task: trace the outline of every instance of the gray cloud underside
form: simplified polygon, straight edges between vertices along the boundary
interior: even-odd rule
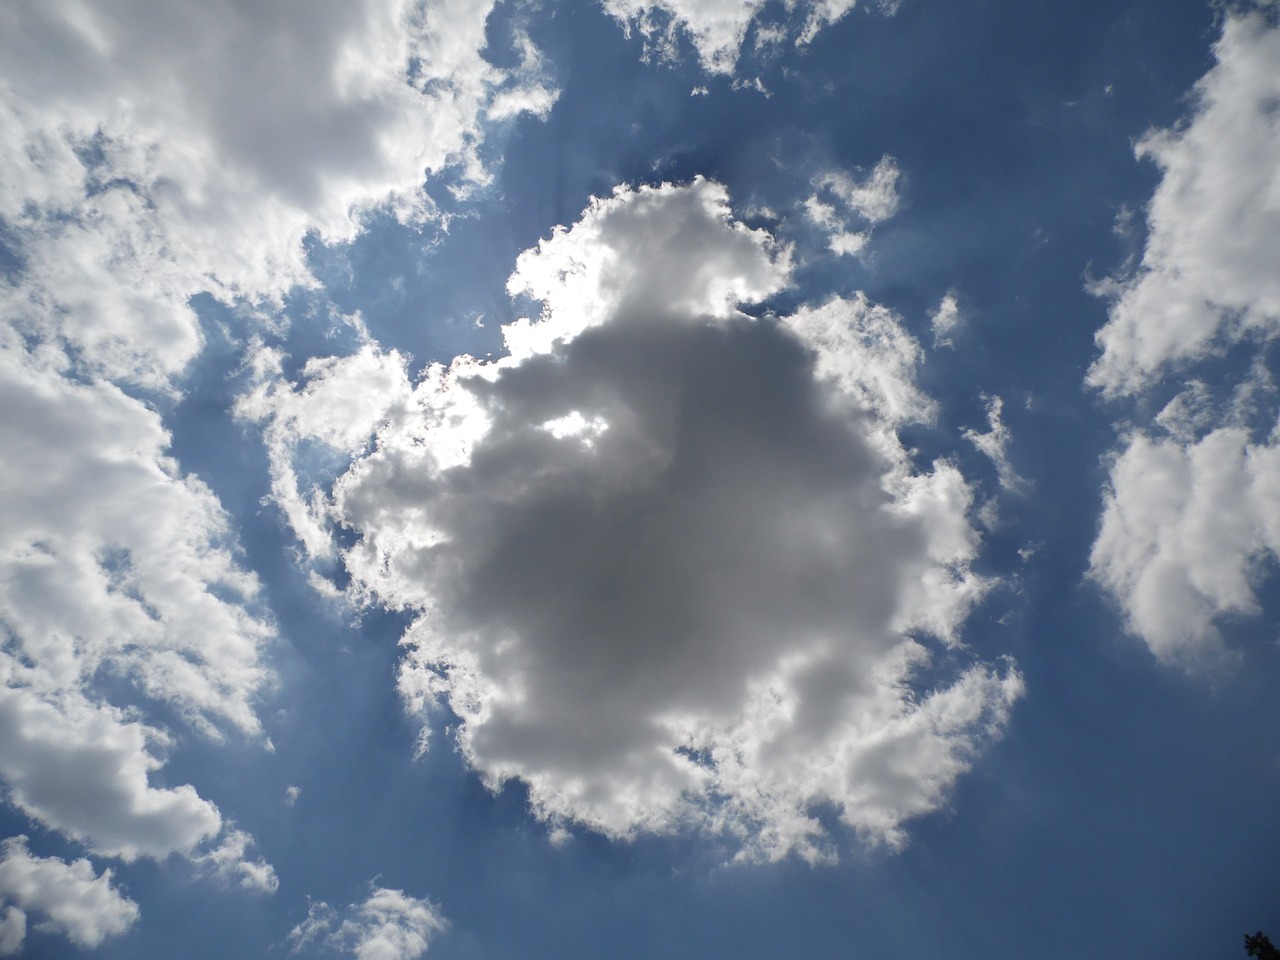
[[[412,388],[395,377],[374,449],[338,481],[329,512],[361,538],[344,556],[358,596],[423,613],[408,635],[401,687],[410,704],[422,708],[442,698],[462,720],[458,736],[468,760],[494,785],[514,776],[528,783],[536,812],[551,821],[576,821],[616,837],[693,826],[733,834],[746,857],[831,856],[829,841],[810,808],[827,803],[870,841],[905,842],[904,821],[935,808],[1022,691],[1017,671],[972,664],[926,695],[912,692],[909,678],[932,657],[925,634],[950,642],[985,585],[968,570],[978,539],[967,517],[972,493],[955,466],[941,461],[924,474],[911,469],[892,428],[931,409],[910,380],[919,349],[890,313],[859,298],[756,321],[736,312],[722,294],[752,275],[756,298],[787,276],[787,254],[729,219],[723,189],[701,180],[689,186],[621,190],[522,259],[512,288],[531,283],[547,302],[542,321],[516,324],[509,339],[522,352],[489,365],[463,359]],[[339,362],[324,364],[304,392],[255,396],[259,417],[275,402],[300,434],[308,418],[297,408],[308,396],[327,404],[324,381],[348,376]],[[368,350],[351,358],[351,377],[371,379]],[[681,252],[686,234],[698,237],[697,251]]]

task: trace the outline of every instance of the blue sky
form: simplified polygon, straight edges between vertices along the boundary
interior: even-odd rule
[[[1231,957],[1245,931],[1278,929],[1280,410],[1274,341],[1280,334],[1280,11],[1273,2],[825,2],[385,0],[188,4],[135,0],[20,0],[0,14],[0,314],[0,670],[0,954],[29,957],[698,958]]]

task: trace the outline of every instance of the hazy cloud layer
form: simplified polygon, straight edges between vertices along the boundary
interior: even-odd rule
[[[615,837],[692,826],[734,835],[747,857],[831,856],[831,845],[810,807],[827,803],[868,840],[902,843],[904,821],[935,808],[983,742],[998,731],[1022,685],[1015,670],[970,663],[924,693],[912,692],[912,675],[939,656],[924,635],[948,644],[986,584],[968,569],[979,543],[968,516],[972,491],[954,465],[940,461],[922,473],[909,463],[893,427],[932,412],[912,380],[919,348],[890,312],[859,297],[803,310],[789,318],[751,320],[734,305],[766,296],[788,282],[789,252],[732,219],[723,187],[699,180],[689,185],[619,190],[520,259],[510,287],[542,298],[544,313],[507,329],[512,356],[488,364],[467,358],[431,371],[379,426],[375,446],[336,484],[331,514],[360,537],[344,556],[358,596],[422,614],[407,636],[400,688],[415,710],[443,701],[462,719],[457,734],[465,755],[490,784],[521,778],[539,815],[555,823],[578,822]],[[301,390],[281,393],[281,414],[347,374],[333,362]]]
[[[1280,274],[1274,253],[1280,244],[1280,126],[1275,105],[1280,101],[1280,28],[1270,25],[1265,12],[1228,16],[1214,50],[1218,62],[1194,87],[1195,109],[1186,126],[1151,132],[1137,146],[1138,157],[1151,157],[1161,168],[1162,179],[1147,209],[1148,235],[1140,263],[1132,275],[1099,285],[1113,300],[1108,324],[1097,334],[1102,353],[1089,374],[1090,383],[1110,394],[1131,393],[1147,385],[1172,363],[1196,360],[1213,352],[1219,343],[1253,335],[1274,336],[1280,326]]]
[[[88,860],[80,859],[69,863],[58,859],[33,856],[28,849],[26,836],[18,836],[4,841],[0,846],[0,907],[4,908],[0,921],[0,954],[16,954],[22,947],[27,927],[27,913],[37,915],[36,929],[52,931],[65,935],[81,948],[94,948],[110,937],[123,933],[138,919],[138,906],[119,892],[111,883],[112,875],[109,869],[98,876]]]
[[[1097,334],[1102,353],[1089,374],[1090,383],[1107,394],[1151,397],[1162,375],[1174,367],[1192,368],[1232,343],[1273,337],[1280,322],[1280,274],[1275,265],[1280,245],[1280,32],[1265,12],[1228,15],[1214,50],[1218,63],[1196,84],[1193,114],[1185,125],[1147,135],[1137,151],[1158,161],[1164,175],[1148,208],[1148,234],[1141,262],[1131,277],[1102,285],[1114,298],[1108,324]],[[1280,544],[1280,478],[1272,380],[1261,347],[1247,372],[1228,385],[1230,399],[1215,399],[1215,390],[1200,379],[1190,379],[1145,429],[1127,429],[1122,448],[1111,466],[1101,527],[1091,558],[1091,575],[1117,598],[1129,627],[1162,661],[1198,667],[1221,655],[1218,624],[1224,616],[1252,615],[1260,608],[1253,588],[1263,563],[1273,562]]]

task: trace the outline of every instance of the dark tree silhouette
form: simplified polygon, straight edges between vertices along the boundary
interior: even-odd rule
[[[1244,942],[1245,948],[1249,957],[1254,957],[1260,960],[1280,960],[1280,949],[1273,945],[1267,936],[1260,931],[1252,935],[1244,935]]]

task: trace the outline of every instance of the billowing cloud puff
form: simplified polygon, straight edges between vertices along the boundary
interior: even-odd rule
[[[902,843],[904,821],[936,808],[983,741],[999,729],[1022,684],[1016,671],[971,663],[924,692],[911,679],[949,643],[985,585],[969,568],[979,543],[967,516],[972,492],[955,466],[942,460],[923,473],[912,466],[892,429],[931,410],[911,379],[919,347],[889,312],[860,299],[832,301],[785,318],[750,319],[734,304],[767,296],[788,281],[787,251],[731,219],[723,187],[699,182],[619,191],[520,259],[510,287],[544,299],[542,317],[509,328],[512,355],[488,364],[465,358],[431,371],[377,431],[375,444],[336,483],[328,514],[359,537],[344,554],[356,596],[420,613],[406,637],[400,689],[415,710],[447,701],[463,753],[490,785],[522,779],[538,815],[556,823],[577,822],[614,837],[690,826],[734,835],[747,857],[830,856],[830,843],[812,808],[827,804],[868,840]],[[315,382],[292,397],[323,393]]]
[[[478,149],[488,122],[549,109],[555,94],[540,83],[538,53],[517,35],[516,67],[498,70],[482,57],[492,0],[368,0],[301,5],[230,0],[198,5],[136,0],[19,0],[0,9],[0,55],[7,67],[0,89],[0,224],[14,262],[0,286],[0,436],[0,627],[4,629],[1,773],[13,803],[30,817],[101,854],[126,858],[186,853],[258,890],[275,889],[269,864],[241,860],[250,838],[234,830],[209,854],[198,850],[222,830],[221,814],[190,785],[159,788],[149,782],[169,738],[147,721],[147,708],[159,701],[204,734],[261,736],[255,701],[271,679],[261,657],[272,627],[254,606],[256,580],[240,566],[222,509],[210,489],[168,457],[169,438],[153,405],[178,394],[181,373],[202,345],[190,298],[203,291],[229,302],[270,302],[309,277],[301,243],[305,234],[348,240],[375,207],[409,220],[431,213],[423,178],[456,167],[462,187],[486,180]],[[142,698],[127,715],[106,701],[99,679],[129,683]]]
[[[649,50],[667,58],[674,56],[679,34],[682,29],[696,49],[702,67],[710,73],[733,74],[749,30],[754,23],[757,28],[756,46],[784,39],[793,32],[798,43],[807,43],[824,27],[844,17],[856,5],[856,0],[810,0],[787,4],[788,16],[798,8],[801,18],[795,23],[759,23],[766,6],[764,0],[605,0],[605,9],[629,28],[634,26],[645,37]],[[883,1],[878,5],[889,14],[896,9],[897,3]]]
[[[98,876],[87,859],[68,863],[59,859],[34,856],[29,852],[26,836],[6,839],[0,846],[0,904],[4,905],[3,917],[0,921],[0,954],[12,954],[21,949],[25,936],[28,911],[42,917],[36,928],[63,934],[83,948],[98,947],[105,939],[125,932],[139,917],[138,906],[112,886],[110,869]]]
[[[289,938],[292,953],[307,952],[318,946],[340,951],[361,960],[417,960],[425,954],[432,938],[447,928],[448,923],[437,906],[430,901],[409,896],[402,891],[374,885],[365,901],[350,906],[340,922],[338,912],[324,902],[311,904],[306,919],[291,931]]]
[[[305,465],[300,462],[297,440],[303,438],[352,456],[363,453],[375,430],[397,405],[404,406],[412,393],[403,358],[394,351],[385,353],[369,345],[349,357],[313,358],[304,365],[305,389],[295,392],[282,387],[282,358],[278,351],[261,345],[252,355],[256,386],[236,402],[236,416],[262,422],[271,464],[272,496],[311,559],[328,557],[334,549],[318,498],[322,495],[314,485],[306,489]]]
[[[102,854],[128,858],[190,851],[221,829],[220,813],[190,786],[157,789],[148,783],[167,736],[102,701],[96,681],[107,676],[129,683],[149,701],[166,703],[198,730],[216,738],[228,730],[251,736],[261,735],[254,703],[268,676],[260,655],[272,633],[270,624],[250,611],[257,581],[238,566],[223,512],[210,491],[196,479],[182,476],[165,452],[169,440],[158,416],[108,382],[73,382],[39,364],[41,356],[13,348],[0,350],[0,402],[9,415],[0,420],[0,440],[8,453],[0,467],[0,613],[8,643],[0,661],[5,687],[0,702],[0,772],[12,801],[29,816]]]
[[[760,301],[784,287],[791,268],[790,249],[777,247],[768,233],[731,220],[727,190],[718,183],[699,178],[679,192],[676,202],[669,187],[618,188],[611,199],[595,199],[572,229],[557,228],[553,236],[520,256],[507,290],[539,299],[545,305],[540,323],[522,319],[503,328],[506,345],[513,360],[550,351],[555,345],[625,313],[646,312],[726,319],[737,315],[736,305]]]
[[[197,6],[141,0],[21,0],[0,12],[0,56],[9,67],[0,96],[0,160],[7,174],[0,192],[0,215],[22,258],[21,281],[7,289],[3,310],[20,328],[72,344],[90,369],[159,386],[199,349],[199,336],[187,300],[203,289],[222,297],[272,297],[309,278],[300,241],[310,231],[332,240],[351,238],[368,209],[385,207],[406,218],[428,213],[423,176],[457,164],[472,181],[485,179],[477,151],[487,110],[501,118],[527,108],[546,113],[555,95],[539,84],[537,52],[524,43],[524,68],[498,71],[481,56],[492,0],[455,0],[427,5],[415,0],[367,0],[306,5],[227,2]]]
[[[278,888],[279,882],[273,866],[260,857],[255,860],[249,860],[248,851],[255,842],[250,834],[238,829],[228,829],[220,844],[208,853],[194,859],[210,868],[217,877],[228,883],[233,883],[243,889],[262,894],[274,894]]]
[[[1228,15],[1214,50],[1218,62],[1195,86],[1195,111],[1184,126],[1148,135],[1139,146],[1139,155],[1155,158],[1164,173],[1148,209],[1149,233],[1141,262],[1132,278],[1103,285],[1115,295],[1107,325],[1097,335],[1103,352],[1089,373],[1090,383],[1110,395],[1137,394],[1146,398],[1167,368],[1192,366],[1232,343],[1274,336],[1280,328],[1280,273],[1275,268],[1275,251],[1280,245],[1280,31],[1268,10]],[[1230,402],[1214,398],[1225,390],[1191,378],[1145,430],[1127,431],[1124,446],[1112,464],[1100,531],[1092,551],[1091,575],[1118,600],[1128,626],[1163,661],[1194,668],[1221,654],[1219,628],[1228,616],[1250,615],[1259,609],[1253,586],[1258,570],[1280,549],[1280,474],[1274,416],[1274,386],[1263,351],[1257,351],[1251,372],[1233,385]]]
[[[1097,334],[1102,353],[1089,374],[1090,383],[1112,395],[1139,391],[1171,363],[1202,358],[1214,350],[1219,339],[1231,341],[1251,335],[1274,336],[1280,329],[1280,270],[1276,269],[1275,251],[1280,245],[1280,89],[1280,31],[1263,12],[1229,15],[1214,50],[1218,62],[1195,86],[1196,109],[1186,126],[1150,133],[1138,144],[1138,155],[1156,160],[1163,177],[1147,209],[1148,236],[1140,265],[1132,277],[1100,285],[1115,298],[1107,325]]]
[[[1161,660],[1193,667],[1219,649],[1215,619],[1227,614],[1255,613],[1259,607],[1251,581],[1254,568],[1264,557],[1280,555],[1280,444],[1251,444],[1247,430],[1224,426],[1193,442],[1134,435],[1113,467],[1102,525],[1092,553],[1092,575],[1121,599],[1130,626]]]
[[[155,788],[148,783],[149,771],[160,765],[147,749],[161,734],[124,718],[120,711],[89,703],[85,698],[69,695],[57,699],[40,697],[28,687],[0,690],[0,774],[9,787],[9,800],[33,819],[87,845],[93,852],[130,860],[142,855],[163,858],[172,852],[186,852],[219,831],[222,821],[216,807],[199,797],[193,787]]]
[[[26,683],[44,691],[77,690],[101,670],[135,682],[147,694],[174,704],[190,721],[212,733],[220,723],[254,735],[260,729],[251,701],[267,675],[258,657],[271,628],[244,608],[258,589],[256,580],[237,566],[225,518],[213,494],[195,478],[183,477],[165,453],[169,438],[157,415],[109,383],[76,383],[42,370],[16,350],[0,350],[0,440],[6,451],[0,477],[0,616],[20,656],[6,672],[9,683]]]

